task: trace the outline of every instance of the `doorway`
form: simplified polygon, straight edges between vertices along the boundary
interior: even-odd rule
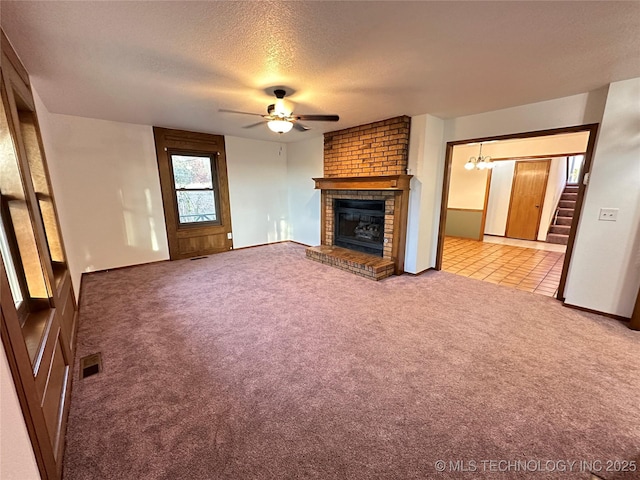
[[[171,260],[196,257],[231,250],[233,247],[229,195],[227,176],[225,146],[223,136],[153,127],[170,256]]]
[[[476,242],[482,251],[489,249],[498,250],[495,246],[489,248],[485,232],[491,228],[498,230],[490,233],[497,236],[492,243],[506,244],[513,248],[531,249],[515,254],[519,258],[532,257],[523,268],[518,266],[509,275],[511,280],[526,283],[540,280],[540,266],[554,264],[546,274],[556,283],[553,295],[563,301],[565,284],[585,189],[584,180],[589,172],[598,124],[591,124],[565,128],[451,142],[447,144],[436,269],[442,270],[445,250],[451,255],[452,245],[456,244],[459,266],[463,267],[463,273],[474,278],[487,274],[487,262],[495,260],[497,253],[493,253],[491,259],[464,259],[472,248],[460,240]],[[550,235],[562,206],[570,203],[573,214],[568,220],[569,225],[560,224],[555,229],[559,231],[568,227],[569,233],[564,240],[566,245],[554,245]],[[489,192],[493,190],[492,173],[499,174],[497,165],[503,162],[512,164],[510,173],[503,174],[502,188],[506,196],[490,205]],[[564,192],[568,182],[569,157],[584,158],[579,171],[575,193]],[[566,250],[566,254],[554,261],[552,252],[558,252],[555,247]],[[499,211],[500,216],[487,218],[488,206]],[[489,163],[481,162],[482,155],[490,156]],[[508,244],[525,240],[531,245]],[[532,292],[536,285],[528,285],[526,289]],[[527,271],[537,279],[527,278]],[[550,254],[540,253],[535,250],[542,250]],[[547,284],[545,290],[552,288]]]
[[[506,237],[533,241],[537,239],[542,213],[542,208],[546,192],[551,160],[538,160],[536,161],[516,161],[506,229]]]

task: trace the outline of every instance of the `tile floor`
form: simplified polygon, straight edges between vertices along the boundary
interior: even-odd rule
[[[502,244],[482,242],[473,240],[450,237],[445,237],[443,260],[443,270],[452,273],[480,280],[512,287],[518,289],[550,296],[556,296],[564,259],[564,253]]]

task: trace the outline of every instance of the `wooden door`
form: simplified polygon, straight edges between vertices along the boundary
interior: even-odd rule
[[[224,137],[222,136],[154,127],[154,133],[170,255],[172,260],[211,254],[229,250],[233,247]]]
[[[61,478],[65,439],[65,431],[70,402],[71,380],[77,321],[77,313],[65,251],[59,227],[56,208],[28,75],[2,32],[2,61],[0,65],[0,189],[0,338],[4,347],[42,480]]]
[[[516,161],[507,224],[506,237],[529,240],[536,240],[540,221],[550,165],[550,160],[534,161]]]

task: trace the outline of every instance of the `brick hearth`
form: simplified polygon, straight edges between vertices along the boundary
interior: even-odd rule
[[[306,249],[306,256],[313,260],[342,269],[361,276],[375,280],[380,280],[394,274],[394,264],[392,260],[378,257],[336,246],[328,246],[322,245],[315,247],[310,247]]]

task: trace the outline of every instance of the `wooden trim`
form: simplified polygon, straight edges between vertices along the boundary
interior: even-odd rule
[[[582,125],[496,136],[462,140],[447,142],[443,178],[443,188],[442,192],[436,261],[436,269],[441,271],[442,267],[446,219],[446,209],[449,193],[449,189],[453,151],[453,146],[497,140],[507,140],[549,136],[563,133],[584,132],[589,132],[589,138],[579,182],[579,190],[562,271],[557,296],[558,300],[564,300],[564,289],[566,284],[567,276],[575,241],[576,227],[579,221],[585,192],[584,175],[590,171],[599,124],[595,123]]]
[[[491,158],[491,162],[498,161],[521,160],[532,160],[547,159],[560,158],[568,156],[584,155],[585,152],[577,152],[573,153],[569,153],[546,155],[520,156],[521,157],[511,157]]]
[[[406,235],[408,219],[408,208],[409,200],[408,181],[411,176],[407,176],[407,190],[397,191],[395,195],[394,214],[394,237],[392,251],[392,258],[395,264],[395,269],[394,273],[397,275],[404,273],[404,265],[406,246]]]
[[[232,231],[232,222],[230,209],[229,192],[224,136],[179,130],[168,129],[154,126],[153,130],[163,204],[170,259],[175,260],[218,253],[231,250],[233,246],[233,240],[227,237]],[[209,154],[216,165],[211,174],[217,177],[214,181],[217,185],[217,211],[219,222],[202,222],[204,225],[183,225],[179,223],[177,203],[170,156],[181,151],[186,153]],[[207,237],[206,243],[197,244],[198,237],[202,238]],[[191,240],[194,244],[184,247]]]
[[[584,159],[578,182],[579,188],[567,245],[565,253],[564,261],[558,288],[557,299],[564,301],[565,299],[564,292],[566,284],[570,262],[573,253],[577,229],[582,211],[586,189],[584,182],[585,174],[590,172],[599,128],[598,124],[587,125],[589,133],[589,138],[586,152],[584,154]]]
[[[629,326],[632,330],[640,330],[640,289],[639,289],[631,319]]]
[[[321,190],[321,220],[320,218],[321,224],[321,230],[320,245],[327,245],[326,238],[326,219],[327,213],[326,200],[327,202],[326,196],[326,192]]]
[[[391,175],[389,176],[346,177],[330,177],[312,178],[315,182],[315,189],[326,190],[399,190],[408,191],[410,188],[410,179],[414,176],[410,175]]]
[[[292,240],[287,240],[289,241],[284,241],[287,242],[293,243],[295,244],[306,247],[310,247],[312,246],[301,242],[300,242]]]
[[[31,165],[36,161],[35,169],[42,168],[47,184],[48,196],[53,207],[62,255],[66,262],[67,256],[60,228],[40,129],[28,75],[5,35],[1,31],[2,51],[2,62],[0,66],[1,98],[18,169],[33,238],[48,295],[46,299],[29,299],[31,291],[27,288],[22,292],[28,304],[23,313],[15,307],[3,264],[0,258],[0,301],[1,335],[40,474],[43,480],[61,479],[64,453],[65,433],[70,403],[71,377],[74,361],[74,338],[77,331],[77,309],[67,265],[61,277],[60,262],[53,262],[39,202],[42,198],[36,191]],[[47,397],[53,356],[60,355],[63,371],[60,397]],[[38,317],[46,322],[42,335],[28,347],[25,341],[28,334],[21,321],[25,319],[22,313],[33,319]],[[50,399],[57,403],[56,413],[45,412],[42,405]],[[21,276],[24,272],[22,259],[14,263]],[[10,238],[10,248],[14,254],[20,249]],[[50,432],[48,425],[53,426],[56,432]],[[30,357],[37,347],[35,358]],[[29,135],[24,135],[25,129],[29,129]]]
[[[111,271],[128,269],[140,266],[166,262],[171,261],[168,259],[164,259],[162,260],[158,260],[154,261],[135,264],[116,267],[108,268],[86,272],[82,272],[81,277],[81,284],[79,294],[79,298],[82,293],[83,283],[84,276],[90,276],[94,274],[103,273]]]
[[[629,322],[630,318],[603,312],[596,310],[569,304],[563,301],[563,306],[572,309],[585,312],[599,315],[616,320],[624,322]]]
[[[476,212],[481,212],[484,210],[480,209],[474,209],[460,208],[448,207],[447,210],[456,211]]]
[[[537,241],[539,235],[539,231],[546,193],[551,162],[551,159],[541,161],[546,161],[546,166],[544,186],[540,199],[539,198],[538,217],[536,222],[535,237],[533,240],[529,239],[522,239],[529,241]],[[509,206],[506,224],[505,233],[505,238],[516,238],[514,237],[509,237],[507,234],[511,217],[512,204],[514,199],[514,190],[518,173],[518,164],[521,162],[517,160],[514,169],[514,174],[512,178],[512,187],[510,197]]]
[[[484,142],[517,139],[523,139],[556,135],[566,133],[574,133],[587,131],[591,131],[594,127],[597,128],[599,124],[595,123],[593,124],[588,124],[557,128],[553,129],[548,129],[518,133],[501,135],[489,137],[483,137],[447,142],[447,145],[453,146]]]
[[[438,241],[436,255],[436,261],[435,270],[442,270],[444,243],[446,226],[447,208],[449,194],[451,174],[451,168],[454,145],[450,142],[447,142],[446,149],[445,162],[443,176],[443,186],[441,199],[440,218],[438,236]]]
[[[32,365],[23,338],[16,312],[3,306],[12,305],[13,301],[1,256],[0,258],[0,335],[7,357],[20,404],[31,442],[40,474],[43,480],[55,479],[59,478],[53,449],[50,442],[47,426],[41,409],[39,409],[40,403],[35,384],[33,377]]]
[[[23,65],[14,49],[4,31],[0,29],[0,33],[1,50],[13,67],[18,75],[25,84],[30,88],[30,82],[28,73]]]
[[[478,240],[481,241],[483,240],[486,223],[487,214],[489,197],[490,193],[490,188],[492,176],[492,169],[489,169],[488,171],[485,189],[485,196],[483,206],[483,213],[481,221],[479,236]]]
[[[279,241],[271,242],[253,245],[246,246],[242,247],[234,248],[234,250],[242,250],[260,247],[279,244],[286,243],[292,243],[300,245],[305,247],[309,247],[312,245],[309,245],[299,242],[291,240],[281,240]]]

